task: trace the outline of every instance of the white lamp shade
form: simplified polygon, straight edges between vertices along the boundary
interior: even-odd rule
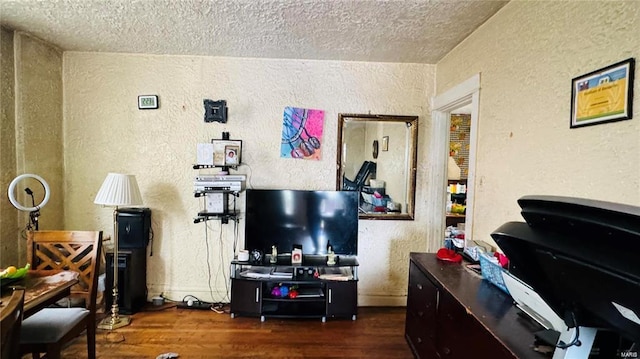
[[[103,183],[95,198],[94,203],[99,205],[112,206],[141,205],[142,203],[142,199],[138,185],[135,176],[133,175],[114,173],[109,173]]]
[[[448,164],[447,168],[448,174],[448,179],[451,180],[460,180],[461,178],[461,170],[459,166],[457,164],[454,158],[450,156],[448,159]]]

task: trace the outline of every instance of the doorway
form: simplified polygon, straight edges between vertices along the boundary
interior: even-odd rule
[[[434,195],[434,205],[429,214],[429,236],[428,251],[434,251],[443,246],[444,236],[446,225],[446,211],[447,195],[446,190],[448,183],[447,173],[450,150],[451,113],[459,112],[463,107],[470,116],[469,148],[468,155],[468,172],[466,184],[465,237],[467,242],[473,238],[473,222],[475,171],[475,163],[477,143],[478,114],[479,106],[480,75],[477,74],[447,91],[433,98],[432,102],[433,106],[432,118],[434,122],[432,137],[432,145],[430,159],[437,170],[430,174],[431,191]]]

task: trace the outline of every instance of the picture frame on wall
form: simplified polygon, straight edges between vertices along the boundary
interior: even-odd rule
[[[632,119],[633,113],[632,109],[633,101],[633,87],[635,64],[635,58],[630,58],[625,60],[577,77],[572,79],[572,87],[570,128],[574,128]]]

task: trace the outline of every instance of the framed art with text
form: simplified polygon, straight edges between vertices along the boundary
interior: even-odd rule
[[[572,79],[572,95],[570,128],[580,127],[604,123],[631,119],[633,115],[632,109],[633,101],[633,84],[635,60],[631,58],[623,61]]]

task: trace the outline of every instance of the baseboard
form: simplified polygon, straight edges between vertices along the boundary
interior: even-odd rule
[[[358,306],[363,307],[372,306],[381,307],[385,307],[406,306],[407,296],[393,296],[371,295],[358,295]]]

